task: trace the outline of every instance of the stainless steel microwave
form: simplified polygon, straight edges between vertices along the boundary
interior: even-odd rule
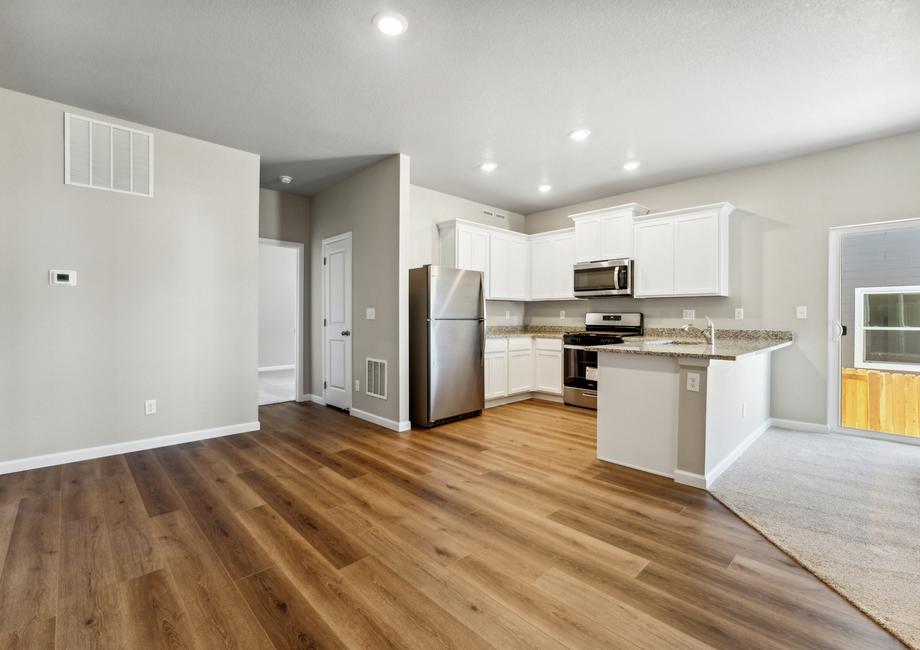
[[[583,298],[601,296],[626,295],[632,295],[633,281],[633,264],[631,259],[615,259],[610,260],[582,263],[574,265],[574,296]]]

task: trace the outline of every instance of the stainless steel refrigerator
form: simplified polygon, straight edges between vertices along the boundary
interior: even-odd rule
[[[427,265],[409,271],[410,403],[410,416],[414,426],[429,427],[462,418],[480,414],[484,406],[484,376],[483,359],[485,339],[485,310],[481,272]]]

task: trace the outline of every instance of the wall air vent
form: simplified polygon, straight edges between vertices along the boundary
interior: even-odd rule
[[[379,359],[366,358],[366,379],[365,383],[366,393],[371,396],[386,400],[387,398],[387,362]]]
[[[94,188],[149,197],[153,197],[153,158],[154,146],[152,134],[65,112],[65,184]]]

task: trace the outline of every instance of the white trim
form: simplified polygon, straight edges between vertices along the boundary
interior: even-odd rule
[[[602,457],[598,454],[597,459],[612,464],[621,466],[668,478],[674,479],[673,472],[669,473],[651,469],[641,466],[622,462]]]
[[[207,439],[260,430],[260,422],[254,421],[188,432],[98,446],[0,462],[0,475],[15,472],[111,456]]]
[[[271,372],[296,369],[296,364],[287,364],[289,365],[268,366],[264,367],[260,367],[257,369],[259,373],[267,372]]]
[[[759,427],[752,432],[744,439],[721,461],[711,470],[705,473],[703,487],[708,489],[723,472],[732,464],[760,437],[769,429],[773,426],[772,418],[767,418]],[[682,470],[675,470],[675,480],[677,480],[677,473]]]
[[[896,294],[917,294],[920,290],[916,284],[911,286],[867,287],[855,288],[855,314],[853,326],[854,330],[854,367],[862,369],[869,369],[902,372],[920,372],[920,364],[914,363],[879,362],[865,360],[865,331],[920,331],[920,327],[900,326],[868,326],[862,325],[865,321],[865,295]]]
[[[827,424],[814,423],[802,421],[777,418],[771,418],[771,426],[778,428],[804,432],[817,433],[829,433],[830,429]]]
[[[920,445],[920,438],[898,434],[893,434],[873,431],[840,427],[830,427],[830,433],[849,436],[867,438],[916,446]]]
[[[675,482],[701,489],[707,489],[707,479],[702,475],[685,471],[683,470],[676,469],[673,474],[673,478]]]
[[[320,405],[326,405],[324,398],[318,395],[312,394],[303,394],[302,398],[298,401],[305,402],[311,402]]]
[[[411,423],[407,421],[400,422],[382,417],[372,413],[353,408],[349,410],[350,415],[358,418],[398,432],[403,432],[411,429]]]
[[[560,404],[564,403],[563,397],[555,394],[538,391],[531,391],[516,394],[509,396],[490,399],[485,401],[484,409],[487,409],[508,404],[534,399],[542,400]]]

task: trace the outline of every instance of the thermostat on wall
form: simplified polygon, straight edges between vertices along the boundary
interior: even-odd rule
[[[49,270],[49,281],[51,285],[59,285],[76,286],[77,283],[76,278],[76,272],[71,270]]]

